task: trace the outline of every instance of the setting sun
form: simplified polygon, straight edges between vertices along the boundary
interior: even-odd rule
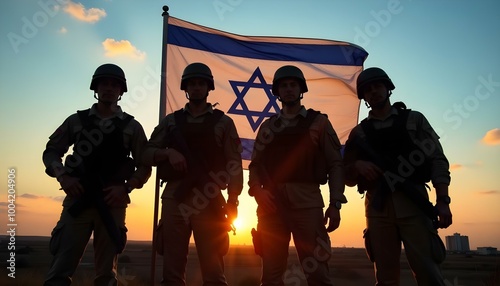
[[[243,226],[243,222],[244,223],[242,218],[238,218],[233,221],[233,226],[237,229],[241,228]]]

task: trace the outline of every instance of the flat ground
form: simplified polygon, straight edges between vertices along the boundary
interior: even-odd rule
[[[10,285],[23,286],[42,285],[44,276],[50,264],[51,256],[48,250],[49,237],[16,237],[16,257],[15,278],[10,278],[7,262],[9,254],[6,237],[2,235],[0,247],[0,259],[2,266],[0,273],[0,285]],[[454,254],[450,254],[442,265],[442,270],[448,286],[500,286],[500,256],[469,256]],[[374,285],[373,268],[363,249],[355,248],[334,248],[330,263],[335,284],[341,286]],[[132,286],[137,285],[151,285],[151,272],[152,259],[151,244],[147,242],[137,242],[131,241],[119,258],[119,273],[120,285]],[[260,257],[255,255],[251,246],[232,246],[225,258],[226,266],[226,275],[230,286],[246,286],[259,285],[260,269]],[[76,272],[73,285],[92,285],[93,273],[93,251],[90,244]],[[307,285],[301,272],[294,248],[290,248],[289,266],[285,278],[287,285]],[[188,258],[187,277],[187,285],[202,285],[196,250],[192,247]],[[401,285],[416,285],[403,254],[401,261]],[[160,285],[161,275],[161,256],[157,255],[155,261],[155,285]]]

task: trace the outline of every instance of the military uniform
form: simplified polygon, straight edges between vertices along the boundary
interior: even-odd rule
[[[146,147],[143,158],[146,165],[156,165],[155,158],[155,152],[160,149],[173,148],[182,153],[179,147],[172,147],[174,143],[170,142],[173,133],[178,131],[186,145],[190,155],[199,162],[194,167],[204,166],[197,178],[192,173],[175,175],[169,178],[164,179],[167,183],[161,196],[162,202],[161,218],[157,231],[157,251],[163,255],[163,282],[167,285],[185,285],[185,275],[190,238],[193,233],[201,269],[204,285],[227,285],[224,273],[224,265],[223,256],[227,253],[229,245],[228,228],[230,224],[226,221],[224,209],[225,201],[220,190],[227,187],[227,192],[237,196],[241,193],[243,182],[243,174],[241,164],[241,153],[242,149],[234,123],[230,118],[208,104],[205,111],[200,115],[193,118],[188,105],[184,108],[166,116],[154,130]],[[202,179],[196,184],[185,188],[184,183],[198,180],[205,175],[214,180],[208,181]],[[188,169],[192,171],[193,166],[189,166],[190,161],[188,158]],[[162,172],[158,166],[157,172]],[[220,117],[214,118],[218,113]]]
[[[402,110],[393,106],[387,118],[376,118],[370,113],[366,120],[352,130],[346,143],[344,162],[346,169],[346,181],[356,182],[361,191],[366,190],[365,211],[367,226],[365,233],[365,243],[368,254],[375,266],[377,285],[399,285],[401,244],[403,242],[407,259],[419,285],[444,285],[438,264],[442,258],[438,257],[443,250],[437,245],[441,242],[432,221],[406,192],[409,191],[396,184],[394,189],[388,190],[386,185],[378,183],[364,183],[353,167],[355,160],[377,161],[366,155],[366,151],[357,144],[358,140],[370,144],[376,153],[392,162],[385,166],[394,173],[393,179],[406,178],[413,186],[412,192],[428,201],[429,197],[424,183],[430,179],[434,185],[439,184],[449,185],[450,181],[449,165],[436,134],[425,117],[421,113],[414,111],[407,111],[407,118],[402,118]]]
[[[114,116],[105,119],[99,118],[95,103],[90,109],[76,113],[68,117],[64,122],[50,137],[43,155],[43,161],[46,167],[46,172],[49,176],[56,177],[55,168],[63,168],[67,174],[80,178],[80,182],[85,188],[85,195],[78,198],[66,196],[63,202],[63,209],[59,220],[52,233],[50,244],[50,250],[54,257],[44,285],[69,285],[73,274],[77,267],[92,233],[94,234],[93,244],[95,253],[95,268],[96,272],[95,285],[116,285],[117,254],[121,252],[126,242],[125,212],[130,199],[120,205],[106,206],[100,196],[104,187],[117,184],[123,184],[133,177],[143,185],[151,174],[151,167],[141,166],[140,162],[141,154],[147,138],[140,123],[125,113],[118,106]],[[62,157],[73,144],[73,153],[68,155],[63,165]],[[126,160],[131,152],[133,160]]]
[[[249,194],[253,197],[255,190],[262,188],[270,190],[275,198],[275,202],[278,207],[276,213],[268,213],[259,206],[257,210],[258,220],[257,229],[262,246],[261,256],[263,264],[262,285],[283,285],[283,279],[297,279],[297,277],[284,276],[287,265],[288,251],[291,235],[293,235],[295,246],[309,285],[332,285],[328,264],[331,252],[331,242],[325,227],[323,209],[325,205],[321,194],[320,185],[326,183],[327,175],[330,192],[330,200],[345,203],[342,159],[340,153],[340,141],[327,117],[313,110],[307,110],[302,106],[298,114],[290,118],[281,113],[265,121],[261,126],[258,132],[252,155],[252,161],[249,167]]]

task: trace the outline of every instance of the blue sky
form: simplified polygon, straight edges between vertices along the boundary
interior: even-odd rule
[[[409,0],[365,1],[269,1],[259,0],[171,1],[72,1],[64,0],[19,1],[9,0],[0,2],[0,97],[0,123],[3,134],[0,146],[1,167],[7,179],[8,168],[16,168],[18,214],[27,222],[19,227],[21,234],[49,234],[58,217],[61,193],[55,181],[44,174],[41,155],[48,137],[67,116],[79,109],[86,109],[95,101],[89,88],[91,77],[96,67],[105,62],[115,62],[125,70],[129,89],[123,100],[124,109],[141,121],[148,137],[158,122],[159,84],[162,31],[162,5],[169,5],[170,15],[187,21],[241,35],[319,38],[350,42],[362,46],[369,54],[364,67],[378,66],[386,70],[396,86],[392,100],[405,102],[408,107],[423,112],[442,138],[442,144],[452,166],[452,184],[450,188],[455,224],[440,233],[447,236],[457,232],[470,236],[471,247],[484,246],[500,247],[500,181],[498,177],[500,153],[500,116],[497,109],[500,105],[500,2],[492,0],[476,1],[413,1]],[[364,223],[362,202],[354,190],[347,188],[349,201],[344,210],[341,228],[332,235],[332,244],[361,246],[360,234]],[[153,185],[150,181],[142,194],[134,194],[129,216],[140,209],[150,208],[142,226],[131,218],[131,228],[147,232],[152,215]],[[53,211],[32,209],[30,205],[39,205],[41,200],[54,207]],[[361,103],[360,119],[367,115],[367,108]],[[46,226],[28,216],[44,217]],[[6,188],[2,187],[1,203],[6,201]],[[254,206],[249,199],[248,213],[252,215]],[[356,239],[348,239],[350,231],[356,234]],[[132,238],[143,239],[141,235],[133,233]],[[31,227],[32,220],[38,222],[37,227]]]

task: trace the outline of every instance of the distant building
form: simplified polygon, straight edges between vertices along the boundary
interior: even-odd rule
[[[497,248],[491,247],[478,247],[476,253],[480,255],[497,255]]]
[[[461,233],[454,233],[454,235],[452,236],[446,236],[446,248],[448,251],[459,252],[466,252],[470,251],[469,241],[468,236],[463,236],[459,234]]]

